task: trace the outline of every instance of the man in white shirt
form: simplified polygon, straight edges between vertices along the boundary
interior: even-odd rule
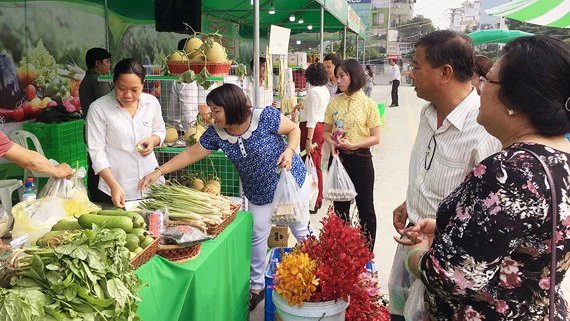
[[[275,106],[273,98],[273,88],[270,87],[268,88],[263,84],[265,79],[266,58],[260,56],[260,74],[258,94],[259,100],[259,106],[252,106],[255,107],[259,107],[263,108],[269,106]],[[250,100],[253,105],[255,103],[254,96],[253,62],[253,58],[250,63],[251,71],[250,75],[244,79],[244,83],[243,88],[246,95]]]
[[[419,39],[415,45],[416,51],[410,76],[414,81],[416,96],[431,102],[422,108],[417,136],[412,151],[409,167],[409,180],[406,201],[393,211],[393,224],[398,232],[405,228],[407,219],[412,224],[424,218],[435,218],[438,204],[459,185],[470,170],[483,159],[500,150],[500,142],[488,134],[476,120],[480,103],[476,90],[471,84],[472,68],[474,61],[473,43],[466,34],[440,29]],[[406,249],[399,244],[393,264],[389,283],[391,320],[404,320],[403,309],[405,303],[406,291],[412,281],[405,270],[403,257],[406,258]]]
[[[329,80],[326,86],[329,91],[331,99],[341,94],[342,93],[337,93],[338,89],[336,75],[335,77],[334,71],[335,67],[343,60],[337,55],[332,53],[326,55],[323,59],[323,63],[327,71],[328,76]]]
[[[390,106],[388,107],[397,107],[399,106],[398,99],[398,88],[400,84],[401,79],[401,75],[399,67],[397,64],[395,59],[391,59],[389,60],[390,68],[390,79],[389,83],[392,85],[391,96],[392,102]]]

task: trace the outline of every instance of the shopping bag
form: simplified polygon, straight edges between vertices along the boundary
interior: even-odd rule
[[[404,316],[406,321],[429,321],[429,316],[426,305],[424,300],[425,292],[425,286],[420,279],[416,279],[412,285],[409,295],[404,308]]]
[[[333,201],[351,201],[356,197],[357,193],[355,187],[341,161],[338,155],[333,155],[333,158],[331,166],[329,170],[328,176],[324,186],[323,198]]]
[[[50,177],[47,183],[39,193],[37,198],[46,198],[53,197],[61,199],[73,199],[87,201],[89,200],[86,188],[83,184],[83,179],[86,174],[86,170],[82,167],[74,171],[74,174],[68,178],[60,178]]]
[[[319,180],[316,167],[314,164],[312,159],[310,155],[308,155],[305,160],[305,164],[310,182],[311,191],[309,203],[309,208],[311,211],[315,209],[317,200],[319,193],[319,185],[318,187]]]
[[[390,301],[389,308],[390,313],[401,316],[404,315],[404,308],[410,293],[411,284],[416,280],[413,276],[409,274],[405,268],[405,260],[407,253],[407,248],[402,245],[398,245],[396,250],[388,282],[388,288]]]
[[[303,218],[308,210],[306,204],[301,195],[300,188],[292,174],[288,171],[282,168],[274,196],[271,223],[277,225],[289,225],[301,223]]]

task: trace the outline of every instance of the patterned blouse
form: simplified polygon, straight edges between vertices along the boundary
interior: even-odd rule
[[[257,205],[264,205],[272,202],[279,177],[277,173],[277,160],[286,148],[286,144],[282,136],[278,134],[281,120],[281,115],[279,111],[272,107],[254,109],[250,125],[247,131],[240,136],[229,135],[223,128],[210,125],[200,139],[201,146],[208,150],[215,151],[219,149],[223,150],[227,157],[231,159],[238,172],[243,185],[244,193],[250,202]],[[299,186],[303,185],[307,173],[303,162],[296,152],[292,160],[291,172]]]
[[[481,321],[520,320],[548,320],[551,249],[550,248],[551,226],[549,207],[551,196],[545,173],[540,163],[529,153],[515,147],[524,147],[537,153],[548,165],[553,175],[559,197],[559,212],[557,256],[557,292],[556,299],[557,311],[556,320],[567,320],[569,316],[563,294],[558,287],[570,265],[570,214],[569,183],[570,169],[569,154],[538,144],[518,143],[485,159],[468,174],[464,182],[441,203],[438,210],[435,238],[431,248],[421,259],[421,278],[427,288],[426,299],[432,320],[463,320]]]

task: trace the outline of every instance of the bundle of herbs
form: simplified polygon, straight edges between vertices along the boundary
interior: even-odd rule
[[[64,321],[87,320],[95,321],[102,320],[115,321],[124,320],[135,321],[140,319],[136,314],[138,295],[141,283],[129,265],[129,252],[125,245],[125,234],[114,230],[102,229],[94,225],[92,230],[85,230],[78,233],[61,234],[57,236],[58,240],[49,244],[61,243],[55,248],[33,248],[16,251],[11,255],[0,260],[0,315],[0,320],[22,321],[35,320],[53,320]]]

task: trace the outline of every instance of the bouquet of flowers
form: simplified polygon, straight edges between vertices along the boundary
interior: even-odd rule
[[[377,282],[366,282],[362,273],[368,273],[365,266],[373,257],[367,244],[367,240],[363,235],[359,227],[345,222],[335,214],[332,207],[321,222],[323,226],[318,239],[315,235],[311,235],[293,249],[291,253],[285,254],[276,270],[276,277],[274,277],[274,289],[290,306],[297,305],[302,306],[304,302],[322,302],[342,299],[347,302],[351,299],[351,305],[359,306],[360,303],[353,301],[361,298],[370,299],[379,298],[378,293],[371,290],[372,286],[378,287]],[[366,291],[371,291],[372,295],[366,295],[362,293],[364,287]],[[367,304],[368,308],[374,308],[374,304]]]

